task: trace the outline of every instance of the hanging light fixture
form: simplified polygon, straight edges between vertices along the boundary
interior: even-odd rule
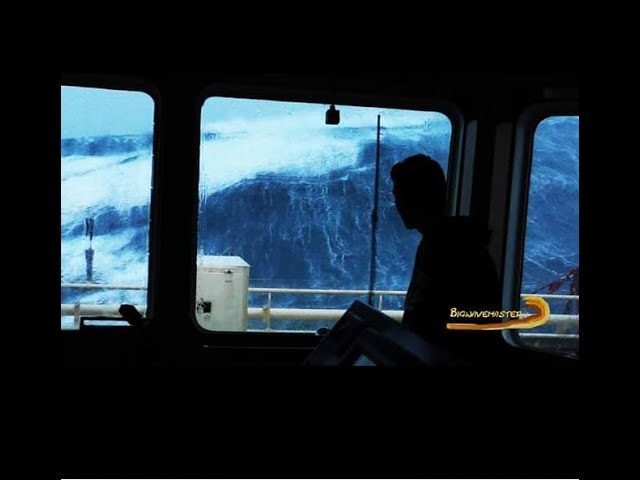
[[[327,111],[326,110],[325,123],[328,125],[338,125],[340,122],[340,111],[336,109],[334,104],[333,103]]]

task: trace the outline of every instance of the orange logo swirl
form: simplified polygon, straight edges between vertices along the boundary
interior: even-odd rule
[[[528,296],[523,298],[525,305],[535,309],[536,313],[529,315],[524,318],[504,322],[483,324],[465,323],[447,323],[447,329],[452,330],[492,330],[515,329],[530,329],[538,327],[545,324],[550,319],[550,309],[548,304],[542,297]]]

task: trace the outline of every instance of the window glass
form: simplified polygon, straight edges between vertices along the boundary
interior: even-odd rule
[[[533,294],[544,297],[550,307],[551,316],[548,323],[536,329],[519,331],[520,338],[527,344],[538,347],[568,352],[577,351],[579,339],[579,206],[578,202],[579,184],[579,116],[552,116],[542,121],[536,128],[529,191],[521,296]],[[523,303],[520,310],[525,310]]]
[[[117,311],[121,303],[129,303],[137,306],[142,313],[146,311],[149,250],[149,211],[151,190],[154,100],[143,92],[61,86],[61,306],[62,328],[78,327],[78,315],[107,316],[119,316]]]
[[[331,326],[355,299],[367,301],[372,269],[372,254],[375,259],[374,291],[393,292],[374,295],[374,305],[401,316],[404,294],[409,282],[419,233],[405,230],[392,202],[389,172],[393,164],[412,154],[424,153],[435,157],[447,172],[451,131],[450,120],[442,113],[362,107],[339,106],[340,124],[325,124],[327,105],[216,97],[207,99],[203,106],[201,130],[196,315],[199,325],[208,330],[259,331],[307,331]],[[372,210],[374,206],[378,114],[381,122],[377,229],[372,231]],[[377,238],[374,255],[372,240],[374,234]]]

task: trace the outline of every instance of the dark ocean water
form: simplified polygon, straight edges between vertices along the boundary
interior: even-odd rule
[[[256,149],[247,148],[247,132],[207,132],[203,133],[199,238],[199,255],[238,255],[251,265],[250,287],[368,289],[371,253],[371,213],[374,189],[375,127],[336,129],[329,135],[312,131],[294,147],[268,129],[251,137]],[[115,284],[147,285],[148,227],[151,168],[151,135],[62,139],[62,265],[61,280],[66,283],[86,281],[84,250],[90,245],[85,233],[84,218],[95,219],[94,258],[94,282]],[[530,196],[523,292],[531,292],[555,280],[578,266],[578,119],[565,117],[545,121],[537,130]],[[403,125],[383,130],[380,169],[380,218],[377,234],[376,289],[406,290],[419,236],[405,229],[385,192],[392,190],[388,172],[395,162],[418,151],[430,154],[446,167],[450,137],[449,127],[434,121],[426,130],[424,125]],[[147,303],[144,292],[100,291],[88,293],[65,289],[62,293],[62,304],[82,299],[82,303]],[[274,306],[339,308],[349,305],[355,297],[273,296]],[[257,294],[250,297],[250,306],[262,306],[265,297]],[[386,299],[384,308],[401,308],[401,300]],[[243,155],[232,157],[241,144]],[[568,292],[567,283],[558,292]]]

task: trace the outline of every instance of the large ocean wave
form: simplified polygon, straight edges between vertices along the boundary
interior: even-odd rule
[[[294,117],[278,121],[266,120],[210,123],[204,126],[201,145],[199,255],[241,255],[251,266],[251,286],[357,289],[368,289],[371,248],[371,210],[373,205],[376,129],[364,121],[337,127],[319,126],[316,118]],[[148,264],[148,226],[152,155],[152,135],[62,139],[61,281],[66,284],[86,281],[84,250],[90,245],[84,230],[84,218],[95,218],[94,257],[94,281],[111,284],[146,285]],[[534,290],[578,265],[577,197],[578,187],[576,150],[577,118],[564,118],[545,125],[536,142],[525,255],[524,290]],[[446,167],[451,126],[444,116],[408,113],[387,117],[382,130],[380,192],[391,191],[389,171],[394,162],[417,152],[428,153]],[[376,288],[406,290],[419,236],[405,229],[394,207],[381,196]],[[90,293],[64,288],[61,302],[146,304],[145,292],[123,291],[94,291]],[[274,298],[274,305],[342,307],[353,299],[301,296]],[[401,308],[401,303],[389,301],[384,308]],[[255,306],[263,305],[257,294],[250,299]]]

